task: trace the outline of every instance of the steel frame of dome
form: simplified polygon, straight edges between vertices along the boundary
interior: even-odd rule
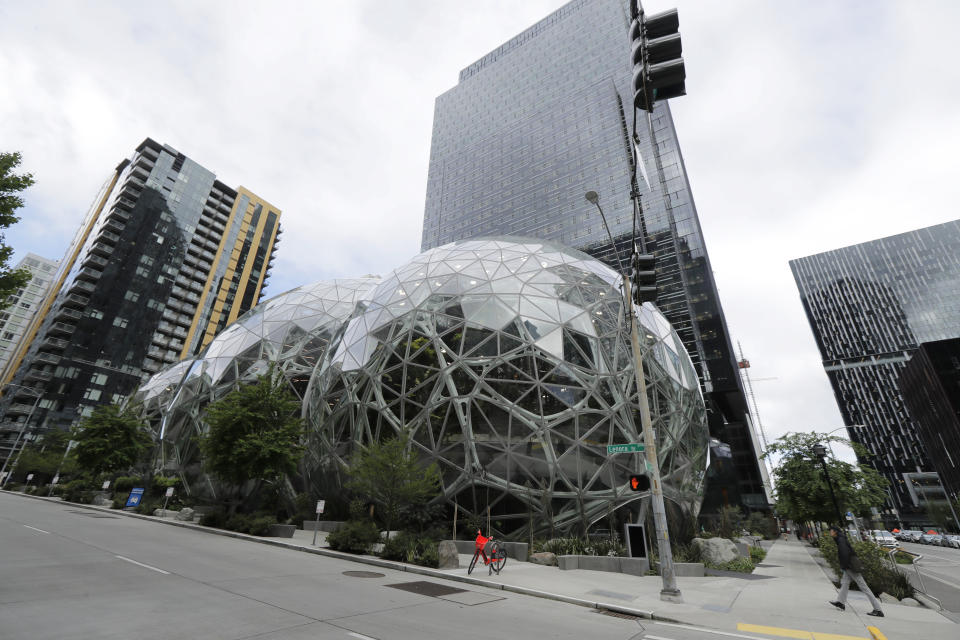
[[[469,516],[492,514],[513,537],[550,532],[581,533],[613,511],[647,496],[627,490],[627,476],[644,468],[641,456],[607,456],[606,445],[642,441],[632,358],[627,337],[619,275],[584,253],[543,241],[494,238],[453,243],[425,252],[383,279],[314,374],[303,411],[316,436],[310,448],[319,455],[318,472],[328,478],[346,469],[355,450],[373,440],[406,434],[425,460],[437,462],[444,478],[442,498]],[[677,335],[656,308],[648,304],[637,310],[643,330],[643,360],[666,497],[694,516],[699,509],[708,455],[708,436],[704,406],[693,367]]]

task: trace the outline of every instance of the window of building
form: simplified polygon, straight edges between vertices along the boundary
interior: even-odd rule
[[[8,331],[3,333],[3,339],[7,340],[11,340],[15,337],[13,332]]]
[[[99,389],[88,388],[83,395],[83,399],[95,401],[99,400],[101,395],[102,391]]]
[[[101,311],[94,309],[87,309],[87,315],[92,318],[97,319],[103,319],[103,314]]]
[[[128,320],[124,318],[117,316],[113,322],[113,326],[121,328],[126,328],[128,324]]]
[[[101,386],[105,384],[108,378],[107,374],[101,373],[96,374],[92,375],[90,380],[92,384]]]
[[[128,290],[125,294],[124,299],[133,302],[137,302],[141,294],[132,290]]]

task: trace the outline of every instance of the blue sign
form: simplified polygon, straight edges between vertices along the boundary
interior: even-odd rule
[[[144,488],[133,488],[130,493],[127,501],[125,507],[134,507],[139,505],[141,501],[144,492]]]

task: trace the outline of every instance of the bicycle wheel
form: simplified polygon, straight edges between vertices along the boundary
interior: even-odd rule
[[[468,575],[471,574],[476,565],[479,556],[479,552],[475,552],[469,564],[468,569]]]
[[[494,571],[499,575],[506,562],[506,551],[501,548],[496,551],[493,559],[491,565]]]

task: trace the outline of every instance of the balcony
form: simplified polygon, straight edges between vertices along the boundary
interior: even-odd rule
[[[77,273],[77,278],[96,283],[102,275],[102,271],[87,266],[83,266]]]
[[[44,352],[40,352],[35,358],[35,362],[41,363],[45,364],[56,365],[61,361],[61,356],[50,353]]]
[[[49,327],[49,332],[55,334],[71,336],[76,328],[74,325],[61,322],[55,322]]]
[[[105,229],[118,233],[122,233],[125,227],[123,223],[113,217],[109,217],[106,222],[104,226]]]
[[[107,230],[101,230],[98,240],[113,244],[114,245],[119,242],[120,238],[118,235]]]
[[[69,344],[69,342],[65,340],[60,339],[47,336],[41,344],[41,348],[48,350],[58,350],[66,348]]]
[[[46,382],[52,380],[53,376],[52,372],[39,369],[35,369],[31,368],[27,373],[25,377],[26,380],[35,380],[42,381]]]
[[[80,280],[76,280],[70,288],[70,292],[74,292],[78,290],[87,293],[91,293],[95,291],[96,287],[92,284],[88,282]]]
[[[108,264],[108,260],[100,256],[90,254],[84,259],[83,264],[85,266],[90,265],[94,265],[98,267],[103,268]]]
[[[97,257],[101,257],[109,258],[113,252],[113,245],[107,242],[95,242],[90,249],[91,255],[96,254]]]
[[[29,415],[34,407],[34,403],[12,403],[7,410],[7,416],[22,415]]]
[[[89,302],[89,297],[78,293],[70,293],[63,297],[62,307],[73,306],[83,308],[87,306]]]

